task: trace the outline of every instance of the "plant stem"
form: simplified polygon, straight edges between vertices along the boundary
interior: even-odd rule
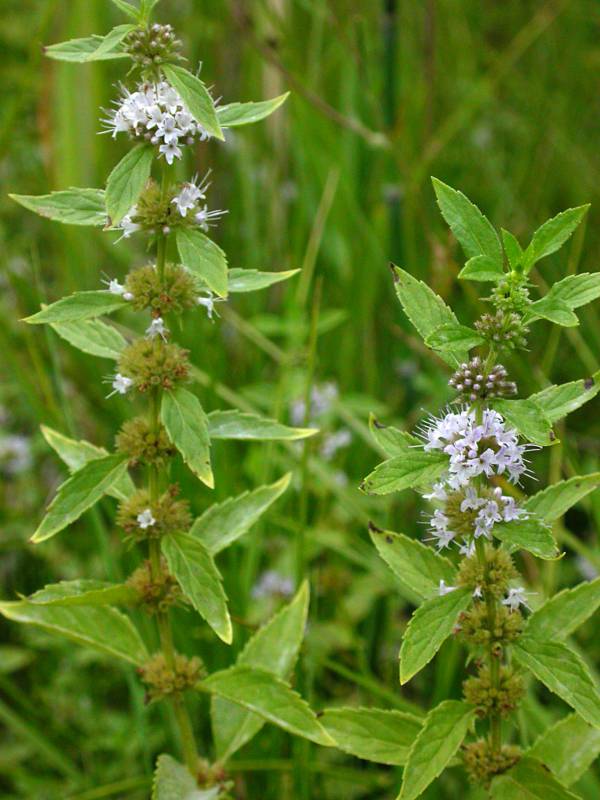
[[[489,657],[490,680],[492,689],[495,690],[497,696],[500,680],[500,667],[502,656],[502,651],[497,649],[494,645],[492,634],[495,628],[496,620],[496,599],[486,589],[485,598],[487,611],[488,629],[490,633]],[[501,719],[497,713],[490,713],[489,745],[493,753],[499,753],[502,746]],[[476,550],[479,561],[484,569],[485,580],[487,586],[489,567],[485,552],[485,545],[481,537],[476,540]]]

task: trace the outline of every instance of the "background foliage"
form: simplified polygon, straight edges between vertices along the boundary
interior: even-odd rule
[[[234,397],[247,407],[284,419],[310,388],[335,381],[339,393],[316,420],[325,433],[312,444],[268,447],[222,443],[214,452],[217,499],[294,471],[293,485],[265,520],[220,562],[238,626],[234,651],[241,649],[245,635],[279,606],[305,555],[309,560],[313,587],[302,690],[315,708],[342,703],[415,710],[460,695],[462,657],[455,642],[446,644],[439,659],[401,692],[397,680],[397,648],[411,608],[368,541],[367,521],[420,537],[419,502],[413,495],[392,501],[360,495],[357,486],[378,460],[366,426],[369,411],[409,429],[426,409],[436,409],[448,396],[443,367],[417,342],[395,299],[387,263],[390,259],[429,283],[469,324],[484,308],[470,286],[456,282],[461,256],[436,207],[429,174],[460,188],[499,226],[526,233],[563,208],[591,201],[589,219],[565,252],[546,260],[532,278],[540,286],[572,271],[595,271],[600,209],[598,182],[598,8],[591,0],[489,4],[462,0],[395,1],[319,0],[162,0],[157,18],[173,23],[182,36],[191,63],[202,60],[204,76],[223,100],[268,98],[291,88],[288,104],[264,124],[228,134],[228,143],[199,147],[194,168],[213,166],[213,201],[229,211],[217,234],[235,268],[303,269],[302,275],[265,293],[239,297],[219,307],[222,317],[207,333],[188,321],[181,339],[191,347],[206,408],[221,407]],[[0,34],[3,86],[8,87],[0,112],[2,270],[0,496],[3,597],[29,593],[46,582],[80,576],[119,580],[135,562],[121,547],[102,507],[42,549],[27,542],[64,471],[39,434],[39,423],[106,445],[128,411],[124,400],[104,401],[109,363],[83,355],[48,331],[19,324],[17,319],[71,291],[98,288],[102,276],[122,276],[132,259],[144,259],[135,242],[115,248],[101,232],[52,225],[9,202],[7,191],[36,194],[72,185],[99,186],[127,147],[98,136],[100,111],[115,95],[119,63],[101,62],[77,68],[43,59],[42,44],[102,31],[123,20],[106,0],[7,0]],[[0,789],[6,798],[147,798],[153,758],[163,749],[175,746],[172,722],[155,707],[146,708],[133,672],[39,632],[12,626],[0,622]],[[310,765],[309,797],[385,798],[394,795],[400,772],[292,741],[269,726],[233,760],[240,797],[292,798],[301,773]],[[595,307],[583,309],[579,329],[535,328],[529,365],[511,364],[523,397],[553,383],[583,378],[598,369],[600,328]],[[532,589],[541,596],[596,574],[600,563],[597,535],[599,494],[569,513],[557,536],[569,557],[556,563],[525,562]],[[534,463],[537,474],[553,479],[599,470],[597,400],[571,417],[569,436]],[[230,650],[206,637],[200,619],[182,613],[177,634],[214,669],[230,664]],[[543,693],[528,698],[520,723],[530,741],[565,710]],[[452,769],[424,796],[449,799],[464,791]],[[328,432],[349,429],[352,443],[327,460],[321,451]],[[598,797],[600,781],[590,772],[575,789],[585,798]],[[600,664],[592,621],[579,632],[579,640]],[[207,725],[207,702],[198,696],[193,714],[201,737]],[[208,504],[211,492],[194,484],[197,513]],[[316,323],[318,335],[314,358],[310,330]]]

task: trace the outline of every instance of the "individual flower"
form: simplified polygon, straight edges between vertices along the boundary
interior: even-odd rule
[[[204,294],[199,295],[196,299],[196,303],[206,309],[209,320],[213,321],[213,315],[219,316],[215,308],[215,304],[219,302],[225,302],[225,298],[215,297],[211,291],[207,290]]]
[[[454,586],[446,585],[445,581],[442,579],[440,579],[438,591],[439,596],[443,596],[448,594],[454,591],[458,587]]]
[[[207,204],[202,207],[194,214],[194,218],[199,227],[205,232],[208,232],[210,228],[214,226],[221,217],[228,213],[227,210],[220,210],[216,209],[212,210],[208,210]]]
[[[110,293],[118,296],[122,296],[125,300],[129,301],[133,299],[133,294],[125,289],[125,287],[116,279],[112,279],[108,281],[103,281],[107,286]]]
[[[156,521],[154,517],[150,508],[146,508],[146,509],[138,514],[137,517],[138,526],[144,530],[155,525]]]
[[[161,316],[152,320],[145,332],[146,338],[153,339],[159,337],[164,341],[167,341],[168,331]]]
[[[125,395],[133,385],[133,380],[130,378],[121,374],[117,372],[112,381],[113,392],[107,396],[110,397],[117,394]]]
[[[517,610],[522,605],[527,608],[529,608],[527,601],[528,594],[523,587],[518,587],[514,588],[510,588],[506,598],[502,600],[502,604],[506,606],[513,612]]]
[[[200,186],[196,184],[196,177],[192,181],[182,184],[180,191],[171,201],[176,206],[179,213],[182,217],[187,217],[187,212],[195,208],[199,200],[205,199],[206,195],[205,193],[209,185],[205,177]]]
[[[340,449],[345,448],[350,445],[352,438],[351,432],[347,429],[343,428],[335,432],[327,435],[326,435],[321,446],[320,451],[323,458],[328,461],[332,459]]]

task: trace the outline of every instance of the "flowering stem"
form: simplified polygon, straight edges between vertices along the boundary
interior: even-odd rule
[[[487,611],[488,630],[490,634],[489,653],[489,662],[491,687],[497,697],[500,683],[500,664],[502,653],[494,644],[493,635],[496,625],[496,600],[486,588],[485,593],[485,599]],[[495,713],[490,713],[490,725],[489,740],[491,751],[498,753],[501,749],[501,721],[499,715]],[[489,566],[485,551],[485,546],[481,536],[476,541],[476,550],[479,561],[484,570],[486,587],[489,585]]]

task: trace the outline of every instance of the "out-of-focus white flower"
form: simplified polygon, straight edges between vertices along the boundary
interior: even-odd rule
[[[326,460],[331,460],[339,450],[349,446],[352,440],[351,432],[347,429],[343,428],[335,432],[327,435],[326,434],[320,450],[322,457]]]
[[[153,319],[148,327],[145,332],[147,338],[152,339],[159,337],[166,341],[168,333],[168,330],[165,325],[162,317],[158,317]]]
[[[446,585],[445,581],[442,579],[439,583],[438,593],[440,597],[448,594],[454,591],[458,587],[454,586]]]
[[[137,515],[137,520],[138,524],[141,529],[146,529],[155,525],[156,521],[154,517],[150,508],[148,508],[143,511]]]
[[[262,574],[252,590],[252,597],[257,599],[275,596],[287,597],[292,595],[294,590],[293,581],[289,578],[284,576],[273,570],[268,570]]]
[[[117,373],[112,381],[112,387],[114,391],[107,396],[110,397],[115,394],[125,395],[130,389],[133,385],[133,381],[132,379],[121,374]]]
[[[0,469],[10,475],[16,475],[27,471],[31,466],[33,461],[30,441],[27,437],[16,434],[8,434],[0,437]]]

